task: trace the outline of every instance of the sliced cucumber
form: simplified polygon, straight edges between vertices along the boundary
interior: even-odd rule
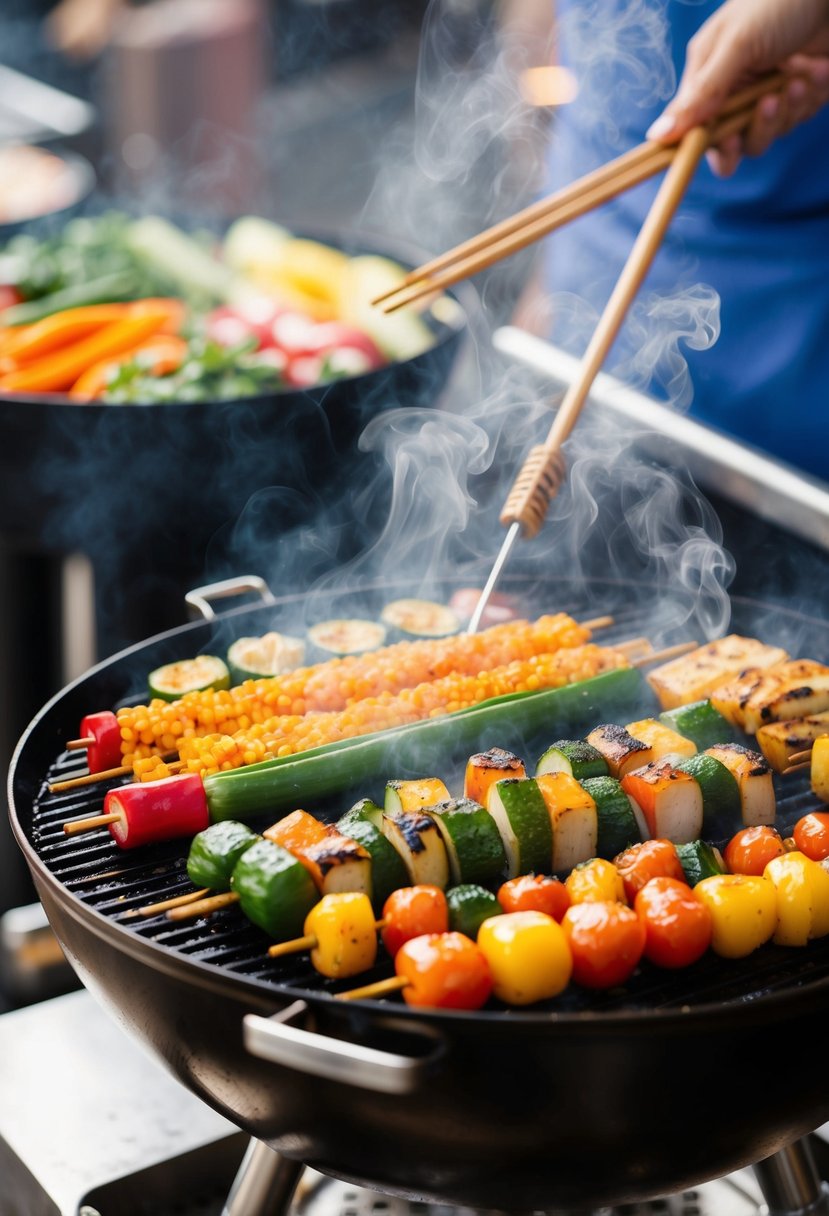
[[[486,809],[495,821],[501,836],[507,860],[507,878],[535,872],[549,873],[552,866],[553,839],[550,819],[544,799],[534,778],[508,779],[497,782],[490,788]]]
[[[436,638],[452,635],[459,631],[461,622],[455,611],[446,605],[426,600],[408,598],[395,601],[385,606],[381,614],[382,622],[402,635],[411,638]]]
[[[306,868],[286,850],[273,842],[263,839],[258,841],[242,854],[233,872],[231,887],[238,894],[242,911],[252,921],[277,941],[288,940],[301,935],[305,918],[318,899],[318,892]]]
[[[258,637],[245,637],[237,639],[228,649],[227,659],[233,682],[240,683],[248,679],[269,678],[295,669],[303,664],[305,657],[305,646],[302,639],[272,631]]]
[[[676,850],[680,860],[688,885],[692,887],[704,879],[709,877],[727,872],[721,855],[718,850],[703,840],[698,840],[676,845]]]
[[[230,887],[231,877],[237,862],[244,852],[261,838],[243,823],[232,821],[225,821],[213,824],[196,835],[191,842],[187,863],[188,876],[197,887],[206,887],[216,891],[227,891]]]
[[[367,799],[362,802],[368,804],[363,811],[353,808],[337,822],[336,827],[340,833],[362,845],[371,857],[372,901],[375,912],[379,914],[386,900],[393,890],[406,886],[409,880],[408,873],[400,855],[383,833],[380,826],[383,810]],[[376,812],[377,822],[373,821]]]
[[[713,705],[710,700],[700,700],[687,705],[664,711],[659,716],[660,721],[692,741],[700,751],[719,743],[732,741],[733,731],[727,720]]]
[[[744,826],[769,825],[774,823],[776,814],[776,802],[771,769],[761,754],[739,744],[719,744],[707,749],[706,754],[712,755],[726,766],[736,779],[739,789],[742,820]]]
[[[338,657],[369,652],[384,645],[387,631],[384,625],[374,621],[355,618],[339,618],[318,623],[308,629],[308,639],[323,659],[332,655]]]
[[[162,666],[152,671],[148,677],[148,689],[151,697],[168,701],[175,701],[187,693],[209,689],[226,689],[230,687],[230,674],[227,664],[220,657],[209,655],[200,655],[195,658],[182,660]]]
[[[449,915],[449,927],[451,931],[460,932],[474,941],[477,937],[478,930],[485,920],[493,916],[501,915],[503,911],[495,895],[482,886],[474,883],[466,883],[449,889],[446,893]]]
[[[588,742],[581,740],[557,740],[539,758],[536,768],[536,776],[551,772],[562,771],[581,781],[590,778],[598,778],[608,775],[608,765],[601,753]]]
[[[583,779],[582,784],[596,804],[598,819],[597,855],[611,860],[627,848],[643,839],[635,812],[630,799],[617,779],[607,776]]]
[[[502,877],[506,866],[506,855],[500,833],[492,816],[479,804],[469,799],[453,799],[430,807],[428,812],[435,819],[446,847],[452,879],[456,883],[485,883]]]
[[[692,775],[700,786],[703,802],[704,828],[710,833],[710,829],[736,823],[740,816],[740,792],[737,780],[727,766],[713,756],[702,752],[694,756],[679,762],[676,767]]]

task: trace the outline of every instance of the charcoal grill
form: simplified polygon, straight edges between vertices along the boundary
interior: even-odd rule
[[[84,711],[116,704],[140,691],[148,669],[178,656],[221,647],[231,637],[329,615],[331,601],[298,595],[171,631],[105,662],[54,698],[28,728],[9,771],[13,827],[52,925],[84,983],[200,1097],[283,1158],[380,1190],[481,1208],[551,1210],[639,1200],[681,1189],[763,1159],[829,1119],[829,1054],[821,1049],[829,1004],[829,939],[799,951],[769,946],[737,964],[709,956],[692,970],[668,976],[645,967],[623,990],[589,996],[573,988],[549,1004],[522,1011],[495,1007],[473,1014],[414,1011],[397,1001],[336,1002],[336,985],[317,976],[304,956],[272,961],[266,955],[267,940],[232,908],[185,926],[134,916],[137,906],[180,893],[188,887],[181,842],[120,854],[105,830],[84,838],[64,838],[62,822],[101,809],[101,788],[49,796],[45,784],[79,771],[84,760],[62,751]],[[689,605],[661,603],[632,581],[542,584],[517,572],[506,583],[531,615],[552,607],[592,616],[599,605],[617,617],[607,642],[647,631],[656,644],[675,642]],[[829,651],[829,627],[822,621],[750,600],[734,600],[734,629],[783,640],[793,652],[824,658]],[[337,611],[367,615],[406,588],[375,585],[339,596]],[[784,831],[813,803],[803,778],[788,778],[779,785],[779,815]],[[626,707],[631,716],[651,707],[645,693],[640,704]],[[316,807],[327,818],[342,812],[341,804]],[[481,740],[512,747],[527,740]]]

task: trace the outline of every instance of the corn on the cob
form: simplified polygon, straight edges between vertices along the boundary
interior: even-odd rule
[[[518,661],[475,675],[452,674],[393,694],[388,691],[357,701],[340,711],[274,717],[231,734],[191,735],[181,739],[180,754],[187,770],[205,775],[240,767],[274,757],[288,756],[327,744],[466,709],[491,698],[512,693],[557,687],[629,665],[626,656],[616,651],[590,644]],[[161,757],[151,757],[135,767],[136,776],[143,780],[165,777],[169,771]]]
[[[545,615],[534,622],[512,621],[472,635],[462,634],[445,638],[398,643],[367,654],[329,660],[276,677],[249,681],[228,690],[208,690],[190,693],[174,702],[152,701],[149,705],[124,707],[116,713],[121,731],[122,764],[143,777],[156,773],[158,755],[179,752],[182,740],[216,734],[224,736],[247,730],[277,716],[303,716],[310,711],[327,712],[341,710],[353,702],[384,693],[393,693],[456,673],[469,676],[535,655],[583,645],[590,639],[590,631],[564,613]]]

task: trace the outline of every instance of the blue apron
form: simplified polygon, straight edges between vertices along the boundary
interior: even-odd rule
[[[692,387],[690,414],[829,481],[829,106],[756,159],[744,160],[732,179],[717,179],[703,161],[694,177],[608,364],[660,397],[686,405]],[[548,189],[556,189],[640,142],[677,85],[688,40],[718,4],[662,0],[557,0],[560,58],[574,72],[581,86],[577,100],[556,112],[548,160]],[[544,243],[545,286],[554,298],[552,341],[579,352],[613,286],[659,184],[656,178],[568,226]],[[685,384],[669,342],[657,351],[653,335],[685,333],[710,338],[712,287],[720,299],[721,334],[709,349],[693,349],[682,339],[678,348],[691,376]],[[698,303],[689,326],[686,306],[689,300]]]

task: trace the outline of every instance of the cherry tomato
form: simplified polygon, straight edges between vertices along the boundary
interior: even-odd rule
[[[232,306],[222,306],[212,311],[207,319],[206,326],[206,335],[223,346],[234,346],[255,336],[259,348],[273,346],[272,329],[275,321],[283,309],[270,300],[263,298],[248,301]]]
[[[385,923],[381,930],[382,943],[393,958],[405,942],[422,935],[446,933],[449,926],[449,911],[444,891],[427,883],[394,890],[384,904],[382,919]]]
[[[799,851],[812,860],[819,861],[829,857],[829,812],[812,812],[801,818],[795,825],[793,834],[795,843]]]
[[[634,971],[641,958],[645,946],[646,932],[644,925],[633,909],[614,901],[595,901],[572,905],[565,914],[561,924],[569,943],[573,958],[573,978],[575,982],[589,988],[608,988],[624,983]]]
[[[766,866],[773,858],[782,855],[785,851],[785,846],[778,832],[772,827],[763,824],[743,829],[735,834],[729,842],[724,852],[724,860],[727,868],[731,873],[758,876],[762,876]]]
[[[22,302],[22,297],[16,288],[9,284],[0,284],[0,311]]]
[[[368,369],[378,368],[386,362],[384,355],[369,335],[353,326],[337,321],[316,323],[308,336],[306,349],[307,353],[325,353],[343,349],[359,352],[363,355]]]
[[[408,1005],[438,1008],[473,1010],[480,1008],[487,1000],[492,989],[492,982],[488,963],[482,952],[474,942],[458,932],[444,932],[418,936],[402,944],[395,957],[395,972],[408,981],[403,990],[404,999]]]
[[[627,900],[632,905],[639,890],[653,877],[669,877],[684,881],[685,875],[674,844],[670,840],[658,838],[633,845],[615,858],[614,862],[622,877]]]
[[[711,943],[713,930],[713,919],[709,907],[696,897],[687,883],[665,877],[657,877],[650,880],[636,895],[634,909],[645,927],[646,935],[644,955],[657,966],[668,968],[679,968],[687,966],[696,961],[705,953]]]
[[[502,885],[497,892],[497,900],[506,913],[521,911],[535,911],[544,912],[559,923],[571,902],[569,894],[564,884],[558,879],[541,875],[523,875],[509,880]]]

